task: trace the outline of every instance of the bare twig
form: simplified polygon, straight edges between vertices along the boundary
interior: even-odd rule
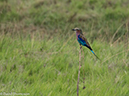
[[[80,74],[80,70],[82,65],[81,64],[81,52],[82,46],[80,45],[79,58],[79,68],[78,75],[77,88],[77,96],[79,96],[79,82]]]
[[[85,79],[84,66],[84,52],[82,48],[82,50],[83,56],[82,54],[83,61],[82,59],[83,63],[82,61],[83,67],[83,89],[85,89]]]

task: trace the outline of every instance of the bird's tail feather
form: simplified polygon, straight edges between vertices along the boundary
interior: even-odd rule
[[[99,59],[100,60],[97,55],[93,52],[93,50],[90,51],[98,58],[96,59]]]

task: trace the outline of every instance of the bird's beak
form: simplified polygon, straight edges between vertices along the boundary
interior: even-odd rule
[[[72,29],[72,31],[77,31],[74,29]]]

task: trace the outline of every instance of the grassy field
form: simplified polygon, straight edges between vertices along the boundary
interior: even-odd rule
[[[97,60],[95,57],[87,48],[83,47],[84,54],[82,53],[84,60],[82,57],[82,65],[80,77],[79,92],[79,96],[129,96],[129,33],[129,0],[120,1],[122,0],[108,0],[81,0],[83,1],[75,0],[65,0],[67,1],[56,0],[0,0],[0,70],[1,68],[0,77],[0,95],[4,96],[5,95],[17,96],[18,94],[22,95],[39,96],[76,96],[77,85],[77,81],[79,65],[79,45],[76,39],[76,35],[71,29],[75,27],[81,28],[91,45],[91,46],[101,61]],[[87,88],[83,89],[83,78],[85,78],[84,86]]]

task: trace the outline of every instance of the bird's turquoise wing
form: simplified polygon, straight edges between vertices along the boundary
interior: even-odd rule
[[[87,46],[91,49],[90,45],[85,37],[81,34],[78,36],[79,41],[78,42],[84,46]]]
[[[78,36],[78,41],[81,45],[85,46],[90,49],[91,52],[100,60],[96,55],[90,46],[86,38],[85,38],[82,34]]]

